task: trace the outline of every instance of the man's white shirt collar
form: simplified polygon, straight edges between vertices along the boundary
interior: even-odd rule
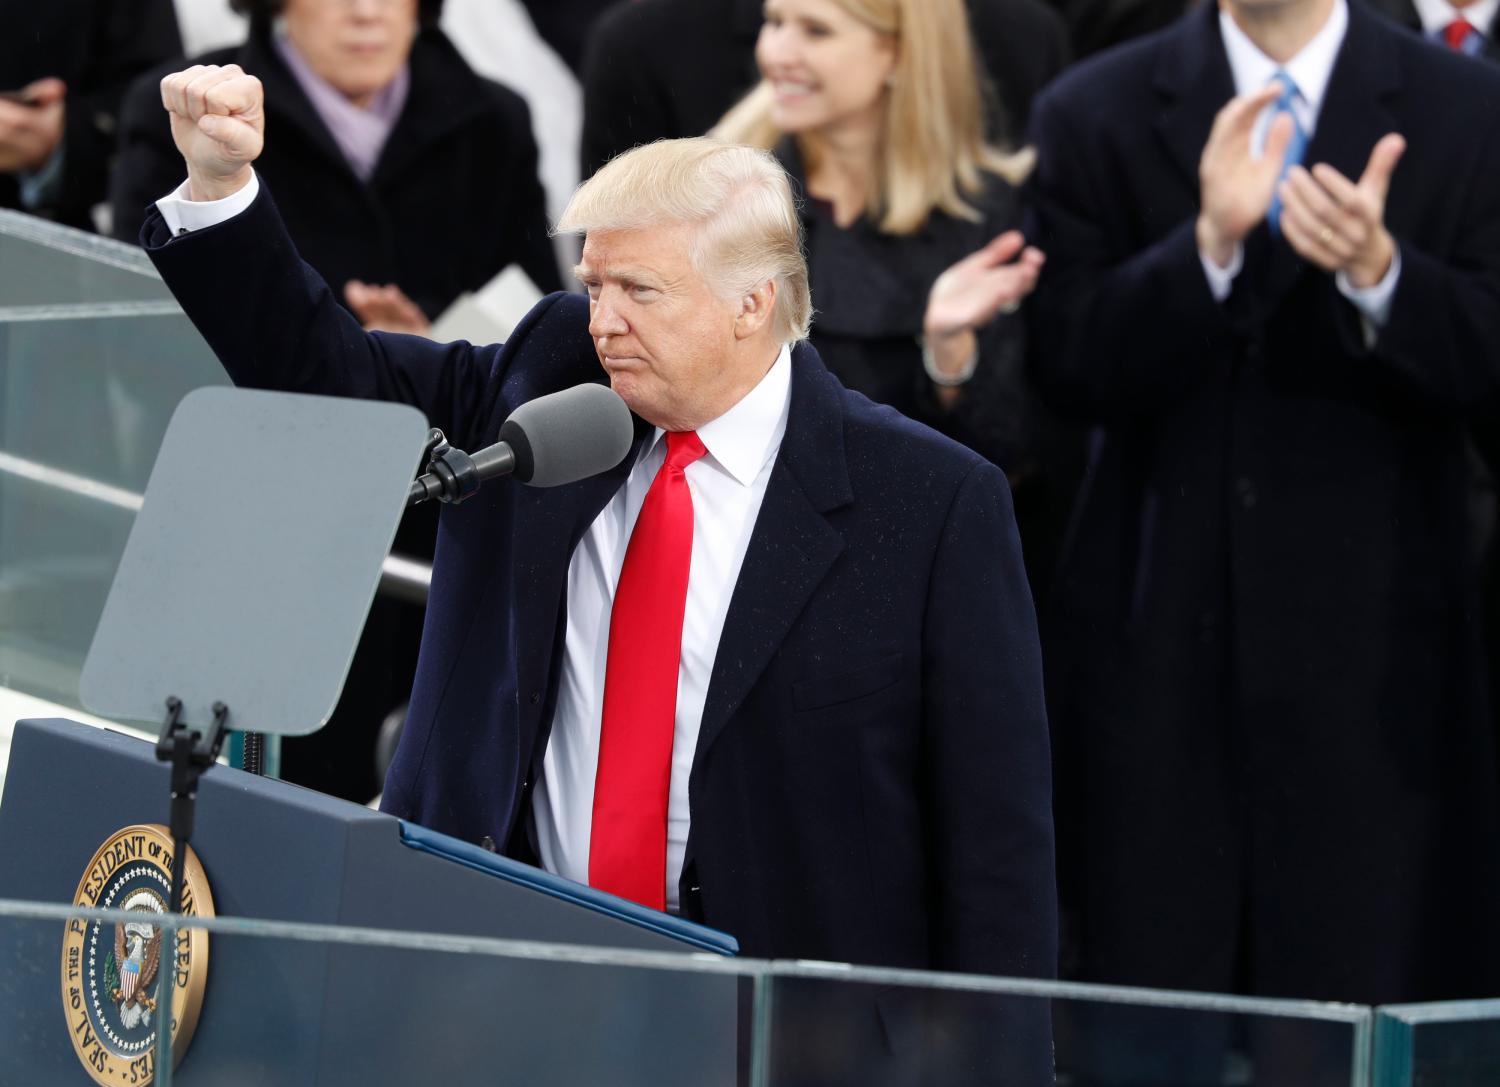
[[[1315,125],[1337,57],[1348,27],[1347,0],[1334,0],[1333,8],[1324,25],[1299,53],[1284,64],[1279,64],[1260,50],[1222,7],[1219,14],[1221,33],[1238,97],[1259,90],[1270,82],[1278,70],[1285,70],[1295,84],[1310,113],[1310,117],[1299,118],[1310,136]]]
[[[696,430],[713,463],[743,486],[752,485],[768,459],[778,451],[788,416],[791,373],[790,348],[783,346],[775,362],[758,384],[727,412]],[[650,444],[642,455],[649,455],[666,432],[657,428]]]
[[[1446,0],[1413,0],[1424,31],[1429,34],[1441,33],[1453,20],[1461,18],[1481,32],[1488,35],[1495,20],[1497,11],[1500,7],[1500,0],[1477,0],[1463,8],[1458,8]]]

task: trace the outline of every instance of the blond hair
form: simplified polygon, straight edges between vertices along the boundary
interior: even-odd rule
[[[813,315],[800,221],[787,173],[769,152],[705,137],[659,141],[633,149],[611,160],[576,190],[558,222],[557,232],[578,234],[679,223],[695,225],[691,254],[693,265],[722,299],[746,296],[771,279],[778,287],[771,330],[781,344],[806,340]]]
[[[906,235],[920,229],[935,210],[973,221],[982,218],[968,200],[983,192],[985,172],[1019,185],[1035,161],[1031,149],[1006,154],[986,143],[984,93],[962,0],[833,0],[848,14],[894,42],[895,58],[870,209],[882,232]],[[710,135],[760,148],[772,148],[786,136],[772,121],[773,89],[764,80],[722,118]],[[815,145],[798,141],[810,172],[815,166]]]

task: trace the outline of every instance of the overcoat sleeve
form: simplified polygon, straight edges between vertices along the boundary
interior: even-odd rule
[[[173,239],[154,205],[142,229],[141,242],[170,288],[237,385],[293,392],[390,400],[414,405],[457,446],[470,449],[487,438],[512,406],[504,402],[502,379],[514,351],[465,343],[436,344],[421,337],[364,331],[356,319],[337,303],[327,283],[299,257],[262,178],[260,194],[248,210],[224,223]],[[561,295],[552,295],[540,302],[515,330],[510,343],[515,346]]]
[[[949,509],[931,576],[923,632],[923,763],[930,806],[934,899],[935,968],[1011,976],[1055,977],[1057,936],[1049,744],[1035,616],[1010,506],[1006,476],[990,464],[977,464],[960,486]]]
[[[1108,175],[1092,133],[1056,96],[1044,95],[1037,105],[1033,130],[1039,163],[1028,193],[1032,204],[1029,235],[1048,256],[1031,306],[1032,370],[1045,396],[1063,412],[1097,420],[1154,410],[1193,383],[1201,368],[1227,356],[1235,333],[1229,313],[1212,296],[1196,245],[1192,216],[1151,245],[1130,253],[1119,218],[1130,213]]]
[[[1395,227],[1391,228],[1401,256],[1401,268],[1387,323],[1378,333],[1368,347],[1358,313],[1342,295],[1330,290],[1336,326],[1346,351],[1388,369],[1438,408],[1464,414],[1500,400],[1500,128],[1477,125],[1473,136],[1482,143],[1470,181],[1451,195],[1466,204],[1450,251],[1440,256],[1426,251]],[[1392,188],[1402,182],[1399,163]]]

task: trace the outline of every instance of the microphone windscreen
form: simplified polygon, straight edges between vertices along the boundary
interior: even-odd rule
[[[515,478],[532,486],[547,487],[568,484],[615,468],[630,451],[634,440],[632,417],[623,400],[607,386],[590,383],[537,398],[517,407],[500,429],[498,437],[516,452]]]

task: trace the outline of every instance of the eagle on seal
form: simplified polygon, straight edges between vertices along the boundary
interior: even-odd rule
[[[118,964],[120,987],[111,993],[111,999],[119,1004],[123,1016],[135,1005],[140,1005],[148,1012],[154,1010],[155,1003],[148,995],[158,972],[160,955],[161,933],[155,926],[142,922],[116,924],[115,941],[115,959]]]

